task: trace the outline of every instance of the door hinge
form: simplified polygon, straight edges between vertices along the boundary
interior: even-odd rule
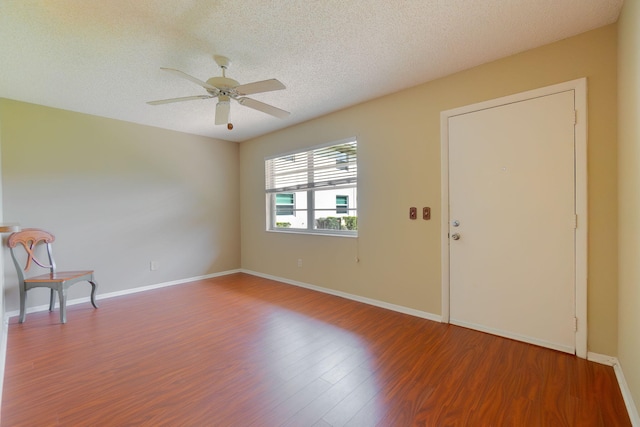
[[[574,110],[573,124],[575,125],[577,124],[578,112],[577,110]]]
[[[578,215],[574,214],[572,220],[572,224],[571,224],[573,228],[573,229],[577,229],[577,224],[578,224],[577,220],[577,216]]]
[[[573,331],[576,332],[578,331],[578,321],[577,317],[574,317],[573,320]]]

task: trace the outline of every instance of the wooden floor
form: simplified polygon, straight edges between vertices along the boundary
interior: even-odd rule
[[[513,426],[626,426],[631,425],[612,368],[564,354],[458,327],[430,321],[248,275],[238,274],[100,301],[97,311],[88,303],[69,307],[67,325],[59,324],[58,312],[29,314],[21,326],[14,317],[9,327],[7,360],[1,414],[3,427],[24,426]]]

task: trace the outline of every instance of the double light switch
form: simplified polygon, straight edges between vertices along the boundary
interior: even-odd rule
[[[430,220],[431,218],[431,211],[430,207],[424,207],[422,213],[423,220]],[[411,220],[413,220],[417,219],[417,208],[415,207],[410,207],[410,212],[409,216]]]

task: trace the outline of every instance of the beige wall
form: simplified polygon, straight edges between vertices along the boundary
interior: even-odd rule
[[[101,294],[240,268],[238,144],[3,99],[0,99],[2,177],[4,218],[8,221],[18,221],[24,227],[40,227],[51,231],[58,237],[54,248],[59,269],[95,268]],[[17,310],[18,296],[14,269],[9,257],[5,255],[5,293],[8,310]],[[47,304],[47,291],[30,291],[29,306]],[[88,289],[76,285],[70,291],[69,298],[87,297]],[[150,271],[149,264],[153,260],[159,263],[158,271]]]
[[[588,77],[589,139],[589,273],[588,293],[589,351],[613,355],[617,353],[617,242],[616,59],[617,27],[612,25],[565,40],[462,72],[242,143],[240,147],[242,258],[243,268],[436,314],[441,314],[440,231],[440,111],[582,77]],[[265,231],[264,157],[294,149],[354,136],[359,138],[359,238],[274,234]],[[432,207],[432,221],[408,220],[409,206]],[[303,268],[296,267],[298,258],[303,258]]]
[[[618,356],[636,405],[640,408],[640,118],[640,3],[636,1],[626,1],[619,22],[619,150],[619,263],[619,335]]]

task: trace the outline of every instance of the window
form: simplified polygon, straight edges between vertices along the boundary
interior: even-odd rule
[[[336,195],[336,214],[347,214],[348,212],[348,206],[349,196],[347,195]]]
[[[293,193],[281,193],[276,195],[276,215],[279,216],[294,215],[294,202],[295,198]]]
[[[353,138],[301,151],[285,153],[265,160],[266,196],[268,217],[266,230],[279,231],[353,235],[357,235],[357,141]]]

